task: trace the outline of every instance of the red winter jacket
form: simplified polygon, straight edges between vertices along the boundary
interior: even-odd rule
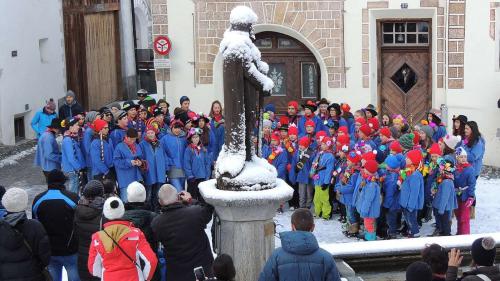
[[[104,280],[137,281],[151,280],[155,271],[157,264],[157,258],[147,241],[143,233],[130,222],[126,221],[112,221],[104,224],[104,230],[97,232],[93,234],[89,251],[88,268],[91,274]],[[114,243],[114,239],[118,244],[126,253],[126,256]],[[145,264],[142,269],[137,266],[141,266],[141,261]],[[133,263],[127,256],[133,259],[135,263]]]

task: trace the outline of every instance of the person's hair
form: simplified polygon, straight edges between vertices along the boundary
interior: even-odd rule
[[[164,206],[172,204],[178,201],[178,193],[176,189],[172,185],[168,184],[163,184],[160,188],[158,192],[158,196],[160,203],[160,205]]]
[[[115,181],[108,179],[104,179],[102,182],[104,189],[104,194],[112,194],[116,193],[116,186]]]
[[[469,126],[471,130],[471,134],[468,141],[467,146],[471,147],[477,143],[481,137],[481,132],[480,134],[479,129],[477,123],[474,121],[469,121],[465,124],[468,126]]]
[[[214,113],[213,108],[215,104],[218,104],[221,109],[220,113],[221,115],[223,114],[223,110],[221,102],[218,100],[214,100],[216,101],[213,101],[211,105],[210,110],[209,116],[211,117],[215,116],[213,115]]]
[[[303,231],[311,231],[314,225],[314,219],[312,214],[310,210],[305,208],[300,208],[296,210],[295,210],[291,218],[291,222],[295,227],[296,230]]]
[[[126,136],[129,138],[138,138],[138,133],[136,129],[134,128],[128,128],[127,133],[126,131]]]
[[[443,155],[455,154],[453,153],[455,153],[455,149],[454,148],[450,148],[445,142],[444,144]]]
[[[381,117],[380,123],[383,124],[383,117],[386,116],[387,116],[389,120],[389,124],[388,122],[387,126],[390,127],[393,125],[393,120],[391,116],[389,115],[391,114],[383,114]]]
[[[457,121],[459,121],[460,125],[458,129],[455,128],[454,120],[453,123],[453,135],[455,136],[459,136],[463,139],[465,136],[465,127],[466,123],[460,122],[457,118],[456,122]]]
[[[159,99],[157,102],[157,106],[158,106],[163,103],[166,103],[168,106],[168,102],[164,99]]]
[[[217,279],[218,280],[229,281],[233,281],[236,275],[236,272],[232,258],[229,255],[225,254],[220,254],[214,261],[212,267],[214,274],[214,275]]]
[[[423,249],[421,254],[424,262],[428,264],[431,268],[434,274],[445,274],[447,271],[449,258],[446,249],[437,244],[432,244]]]
[[[366,119],[366,115],[365,111],[361,110],[356,110],[355,113],[357,113],[361,116]]]

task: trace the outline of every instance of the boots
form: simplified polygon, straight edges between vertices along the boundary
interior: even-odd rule
[[[428,204],[425,206],[424,215],[423,221],[425,222],[428,222],[432,220],[432,217],[433,209],[431,204]]]
[[[375,232],[365,232],[364,239],[366,241],[375,241],[377,239],[376,236]]]
[[[346,232],[346,236],[349,237],[356,237],[359,231],[359,223],[354,223],[350,225],[348,231]]]

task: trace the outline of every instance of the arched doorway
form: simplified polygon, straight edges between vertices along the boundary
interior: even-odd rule
[[[299,104],[304,102],[309,99],[317,100],[320,96],[320,71],[318,63],[312,52],[298,40],[284,34],[273,32],[261,32],[256,35],[256,45],[262,53],[262,59],[269,64],[269,71],[268,75],[275,82],[275,87],[271,96],[264,99],[264,104],[273,103],[276,107],[278,115],[286,112],[287,108],[287,103],[291,100],[297,100]]]

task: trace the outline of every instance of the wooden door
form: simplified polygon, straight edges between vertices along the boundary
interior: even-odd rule
[[[431,102],[432,96],[430,90],[430,60],[428,50],[416,51],[404,50],[382,50],[382,70],[381,68],[382,79],[380,101],[380,107],[383,114],[388,114],[391,116],[394,114],[402,114],[412,124],[416,124],[420,120],[425,119],[425,114],[431,107]]]

